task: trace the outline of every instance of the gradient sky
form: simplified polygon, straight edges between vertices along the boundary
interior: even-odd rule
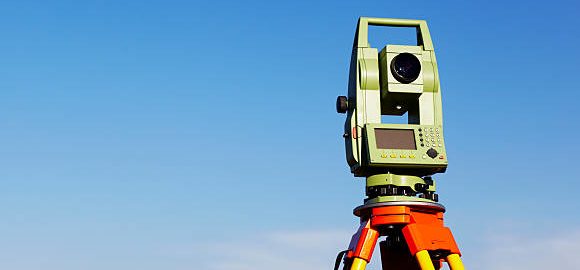
[[[574,269],[574,250],[580,249],[580,182],[577,176],[580,126],[580,110],[578,1],[200,1],[5,1],[0,4],[0,138],[2,142],[0,161],[0,269],[21,270],[173,269],[242,270],[331,269],[336,252],[345,248],[358,223],[351,210],[362,202],[364,180],[352,178],[345,161],[342,134],[344,116],[334,113],[335,97],[346,93],[349,57],[358,16],[427,19],[437,54],[442,87],[447,149],[450,164],[447,173],[437,176],[439,196],[448,209],[446,219],[461,247],[468,269]],[[378,31],[370,44],[379,47],[394,40]],[[405,33],[393,33],[392,37],[405,39]],[[379,269],[376,262],[368,269]]]

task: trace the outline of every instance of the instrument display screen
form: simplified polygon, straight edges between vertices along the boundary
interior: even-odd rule
[[[386,129],[374,128],[375,132],[376,144],[377,149],[395,149],[416,150],[417,148],[413,129]]]

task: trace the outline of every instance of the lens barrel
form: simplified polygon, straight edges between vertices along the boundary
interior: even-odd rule
[[[390,67],[392,73],[395,79],[400,82],[406,84],[410,83],[416,80],[420,74],[421,70],[421,63],[418,58],[414,55],[409,53],[400,53],[392,59]]]

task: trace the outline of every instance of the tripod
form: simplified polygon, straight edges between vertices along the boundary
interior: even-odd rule
[[[387,202],[358,206],[353,213],[361,218],[361,224],[358,230],[353,236],[347,250],[336,259],[340,263],[340,256],[344,255],[344,270],[364,270],[371,257],[379,236],[387,236],[386,240],[380,243],[382,267],[383,270],[430,270],[441,269],[443,260],[447,262],[451,270],[465,270],[460,257],[460,252],[449,228],[443,226],[443,214],[445,209],[442,205],[437,203],[407,201],[409,202]],[[337,263],[335,269],[339,268]]]

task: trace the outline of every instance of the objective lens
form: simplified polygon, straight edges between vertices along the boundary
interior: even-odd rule
[[[416,80],[420,74],[421,68],[421,64],[418,58],[412,54],[408,53],[401,53],[394,57],[391,63],[390,67],[393,75],[397,81],[407,84],[412,82]]]

